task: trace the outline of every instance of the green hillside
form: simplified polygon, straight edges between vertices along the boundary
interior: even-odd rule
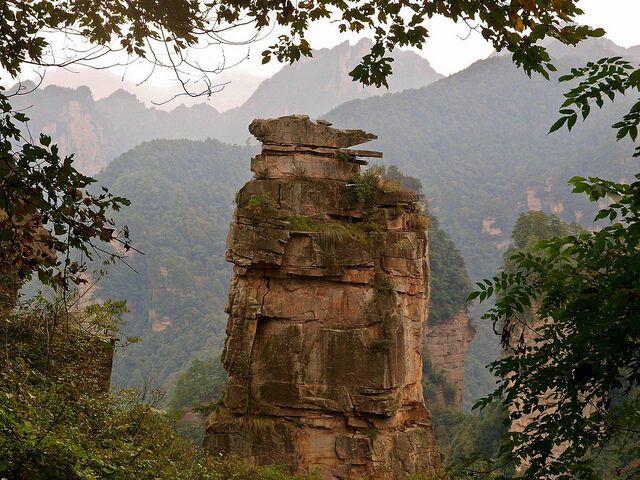
[[[122,212],[120,219],[130,227],[135,247],[145,254],[134,254],[126,260],[131,268],[119,262],[99,284],[96,296],[127,299],[130,311],[125,329],[127,335],[140,336],[142,340],[119,351],[114,368],[114,383],[124,385],[140,383],[146,376],[161,384],[173,381],[175,374],[187,367],[194,355],[203,349],[220,348],[223,341],[226,316],[223,312],[231,269],[224,259],[225,243],[235,193],[249,176],[249,160],[253,154],[249,148],[225,145],[216,141],[161,140],[145,143],[116,159],[99,178],[100,182],[131,200],[131,207]]]

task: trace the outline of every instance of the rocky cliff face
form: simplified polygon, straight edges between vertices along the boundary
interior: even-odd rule
[[[551,317],[543,318],[538,315],[539,304],[534,303],[533,307],[528,314],[522,315],[521,322],[516,323],[510,334],[510,341],[512,346],[517,346],[518,350],[524,348],[532,348],[540,345],[541,341],[538,332],[545,324],[554,321]],[[524,413],[518,418],[511,421],[510,427],[510,431],[518,433],[522,433],[528,426],[538,424],[543,413],[547,413],[548,409],[555,409],[554,405],[557,404],[558,400],[553,389],[549,389],[545,394],[538,397],[537,400],[538,405],[545,407],[544,411],[535,410],[528,413]],[[557,458],[564,452],[568,445],[563,443],[562,445],[553,445],[551,449],[551,455]],[[524,458],[516,469],[516,473],[521,474],[529,467],[530,463],[528,458]],[[510,406],[509,411],[510,415],[515,414],[515,409]],[[584,414],[589,415],[592,410],[586,410]],[[557,478],[557,476],[549,477],[550,478]]]
[[[468,347],[475,334],[475,330],[470,325],[466,307],[463,306],[457,313],[449,319],[434,325],[427,325],[424,344],[424,355],[433,374],[443,381],[434,384],[435,392],[435,399],[441,407],[451,407],[457,410],[462,410],[465,358]]]
[[[429,276],[426,222],[419,210],[417,195],[370,173],[360,175],[361,156],[381,156],[377,153],[346,149],[376,137],[359,130],[337,130],[301,115],[253,122],[249,130],[263,143],[262,153],[252,160],[251,168],[256,176],[237,194],[237,207],[229,234],[227,258],[235,265],[227,309],[229,317],[223,362],[229,376],[223,407],[209,417],[204,445],[206,453],[235,452],[248,462],[259,464],[285,464],[295,472],[318,470],[324,479],[382,478],[399,478],[416,471],[433,469],[439,464],[429,414],[424,405],[421,383],[422,360],[421,351],[429,297]]]

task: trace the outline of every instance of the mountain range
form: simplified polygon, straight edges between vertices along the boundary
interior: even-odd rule
[[[22,85],[22,91],[30,93],[12,97],[13,108],[24,110],[30,119],[30,131],[47,133],[54,137],[64,154],[74,153],[78,170],[92,175],[104,169],[111,160],[144,141],[156,139],[198,139],[215,138],[222,141],[244,144],[251,139],[246,126],[257,116],[268,117],[300,112],[317,116],[346,101],[424,86],[443,77],[432,69],[427,61],[415,53],[397,50],[394,54],[394,77],[390,82],[389,89],[363,88],[350,80],[348,73],[371,46],[371,41],[366,39],[352,46],[345,42],[333,48],[315,51],[312,59],[306,58],[293,65],[286,66],[272,77],[264,81],[242,106],[221,113],[204,102],[190,107],[181,105],[171,111],[148,107],[134,95],[123,89],[95,102],[88,87],[72,89],[51,85],[41,89],[29,82]]]
[[[221,255],[235,191],[246,179],[252,146],[233,147],[211,140],[193,145],[179,141],[146,143],[129,152],[132,147],[152,138],[208,138],[246,143],[246,126],[251,119],[297,112],[303,108],[342,127],[367,129],[380,137],[370,147],[384,151],[384,161],[421,180],[430,208],[463,254],[473,280],[494,274],[510,241],[510,232],[519,213],[530,209],[547,211],[589,227],[595,209],[584,197],[571,194],[565,182],[574,175],[629,179],[638,171],[629,142],[617,142],[611,126],[630,105],[630,98],[594,113],[587,123],[577,125],[571,133],[546,134],[557,117],[567,85],[537,77],[529,79],[505,55],[495,55],[449,77],[441,79],[415,54],[397,59],[395,93],[374,96],[350,84],[344,67],[361,55],[357,48],[344,45],[317,53],[313,60],[286,68],[259,87],[243,107],[220,113],[205,105],[178,108],[170,113],[149,108],[124,91],[94,102],[88,89],[44,88],[18,100],[37,105],[27,113],[33,118],[31,131],[49,130],[66,151],[77,151],[80,168],[90,173],[103,169],[116,155],[123,154],[106,168],[98,180],[144,206],[126,218],[143,251],[153,252],[140,267],[153,288],[124,269],[116,271],[103,282],[99,296],[143,298],[145,307],[132,312],[126,333],[150,338],[156,334],[169,340],[157,348],[158,357],[130,356],[116,367],[115,378],[119,383],[149,372],[166,380],[186,366],[198,349],[220,344],[224,314],[222,310],[228,272]],[[560,74],[601,56],[621,55],[640,62],[640,48],[624,49],[602,38],[573,49],[549,45]],[[470,399],[490,388],[491,378],[482,367],[495,358],[496,343],[487,324],[480,324],[466,364]],[[178,322],[196,338],[187,352],[171,329]],[[170,248],[180,236],[200,239],[195,243],[183,242],[179,253]],[[59,112],[55,121],[44,121],[42,112]],[[402,80],[412,77],[424,82],[425,87]],[[167,358],[167,365],[153,364],[156,358]],[[177,188],[182,181],[191,185],[187,191]],[[401,64],[407,64],[406,77],[402,73]]]

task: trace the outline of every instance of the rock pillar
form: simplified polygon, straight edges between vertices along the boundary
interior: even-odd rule
[[[371,171],[361,174],[362,156],[381,157],[381,153],[347,149],[377,137],[360,130],[338,130],[324,122],[312,123],[307,116],[296,115],[252,122],[250,130],[262,143],[262,151],[250,164],[255,177],[242,188],[236,198],[237,207],[229,233],[227,259],[235,265],[227,309],[229,316],[223,361],[229,376],[223,406],[209,417],[204,445],[207,454],[235,452],[251,464],[286,464],[294,472],[319,471],[324,479],[400,478],[417,471],[428,471],[440,465],[429,416],[423,401],[421,349],[429,296],[427,223],[418,206],[418,196]]]

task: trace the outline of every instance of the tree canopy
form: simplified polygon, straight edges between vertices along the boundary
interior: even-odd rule
[[[243,44],[231,36],[233,28],[249,28],[244,43],[249,43],[274,27],[279,27],[277,41],[262,53],[265,64],[275,57],[282,62],[293,62],[312,54],[306,35],[311,25],[321,20],[332,20],[339,33],[369,31],[374,37],[374,45],[349,75],[363,84],[387,85],[387,78],[393,71],[388,53],[397,47],[408,46],[422,48],[429,35],[428,21],[436,15],[465,23],[482,34],[498,51],[507,50],[512,53],[514,62],[528,73],[537,72],[545,76],[554,69],[546,49],[537,43],[546,38],[554,38],[565,44],[574,45],[588,37],[602,36],[605,31],[578,24],[575,18],[582,13],[575,0],[525,0],[513,1],[477,0],[397,1],[369,0],[354,2],[334,0],[307,1],[219,0],[214,2],[201,0],[125,1],[95,2],[88,0],[10,0],[3,3],[0,28],[5,33],[0,40],[0,66],[12,76],[18,75],[24,64],[64,66],[76,62],[89,65],[104,61],[109,53],[121,51],[135,58],[150,60],[155,65],[172,69],[188,94],[198,94],[188,90],[185,75],[194,71],[209,75],[219,71],[220,66],[208,69],[189,56],[189,49],[196,46]],[[85,39],[90,45],[63,53],[62,59],[51,52],[51,31]],[[201,93],[212,94],[212,82],[206,82],[206,88]]]

